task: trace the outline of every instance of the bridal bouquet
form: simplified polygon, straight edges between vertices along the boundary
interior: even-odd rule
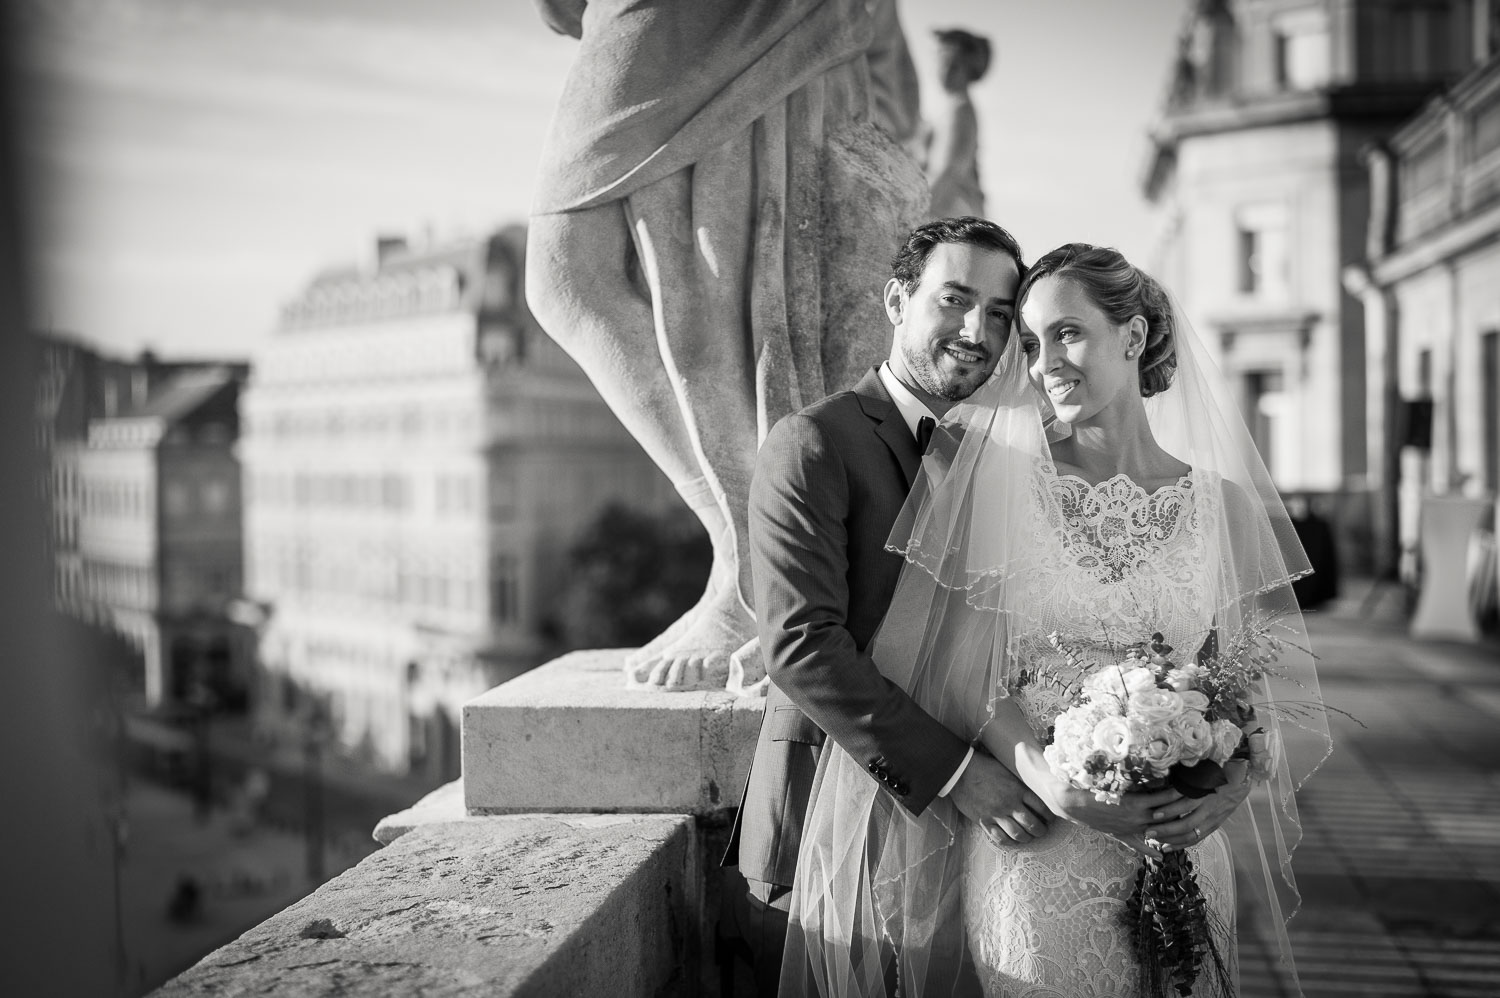
[[[1104,802],[1117,803],[1125,792],[1171,786],[1188,797],[1202,797],[1228,781],[1223,767],[1233,758],[1244,758],[1258,773],[1268,773],[1272,762],[1265,731],[1256,727],[1254,710],[1246,696],[1254,677],[1210,657],[1204,663],[1174,664],[1160,634],[1127,649],[1124,661],[1088,672],[1075,695],[1075,702],[1056,719],[1045,755],[1053,770]],[[1054,635],[1053,642],[1075,666],[1084,666],[1077,653]]]
[[[1069,687],[1072,704],[1055,719],[1044,754],[1054,772],[1105,802],[1118,803],[1125,793],[1171,787],[1187,797],[1200,798],[1229,782],[1224,768],[1233,759],[1243,760],[1250,778],[1266,778],[1274,765],[1273,749],[1248,697],[1251,686],[1269,670],[1282,649],[1279,638],[1261,627],[1230,648],[1201,656],[1197,662],[1177,663],[1160,633],[1127,648],[1123,661],[1100,666],[1083,660],[1082,653],[1055,634],[1050,639],[1082,679]],[[1213,942],[1211,918],[1186,851],[1176,850],[1143,862],[1127,912],[1151,995],[1166,995],[1168,986],[1189,995],[1205,958],[1221,981],[1225,980],[1224,963]]]

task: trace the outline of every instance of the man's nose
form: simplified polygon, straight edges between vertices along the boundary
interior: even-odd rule
[[[1005,324],[991,318],[982,307],[977,306],[966,313],[964,327],[965,335],[972,343],[993,347],[1002,342],[1005,332]]]

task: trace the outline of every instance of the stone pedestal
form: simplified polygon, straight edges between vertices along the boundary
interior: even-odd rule
[[[464,706],[462,728],[464,806],[470,815],[540,812],[647,812],[707,815],[739,804],[764,709],[764,698],[739,698],[723,691],[661,692],[626,689],[622,667],[627,649],[582,651],[566,655],[487,692]]]

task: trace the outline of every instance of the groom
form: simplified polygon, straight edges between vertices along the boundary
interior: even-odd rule
[[[1051,812],[1003,766],[947,729],[880,673],[866,650],[891,600],[903,561],[884,546],[912,483],[935,420],[979,388],[992,373],[1008,336],[1023,268],[1018,244],[1006,230],[986,220],[967,216],[924,223],[911,233],[895,258],[883,303],[895,330],[890,358],[855,385],[778,422],[760,449],[750,496],[749,535],[757,626],[771,685],[754,760],[725,864],[737,863],[750,888],[732,915],[752,952],[760,994],[775,993],[801,834],[821,745],[830,735],[913,815],[944,794],[997,841],[1025,842],[1043,831]]]

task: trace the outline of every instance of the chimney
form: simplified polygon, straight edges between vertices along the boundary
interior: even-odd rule
[[[376,242],[376,260],[377,268],[382,267],[392,258],[405,252],[408,248],[407,239],[403,236],[388,234],[377,235]]]

